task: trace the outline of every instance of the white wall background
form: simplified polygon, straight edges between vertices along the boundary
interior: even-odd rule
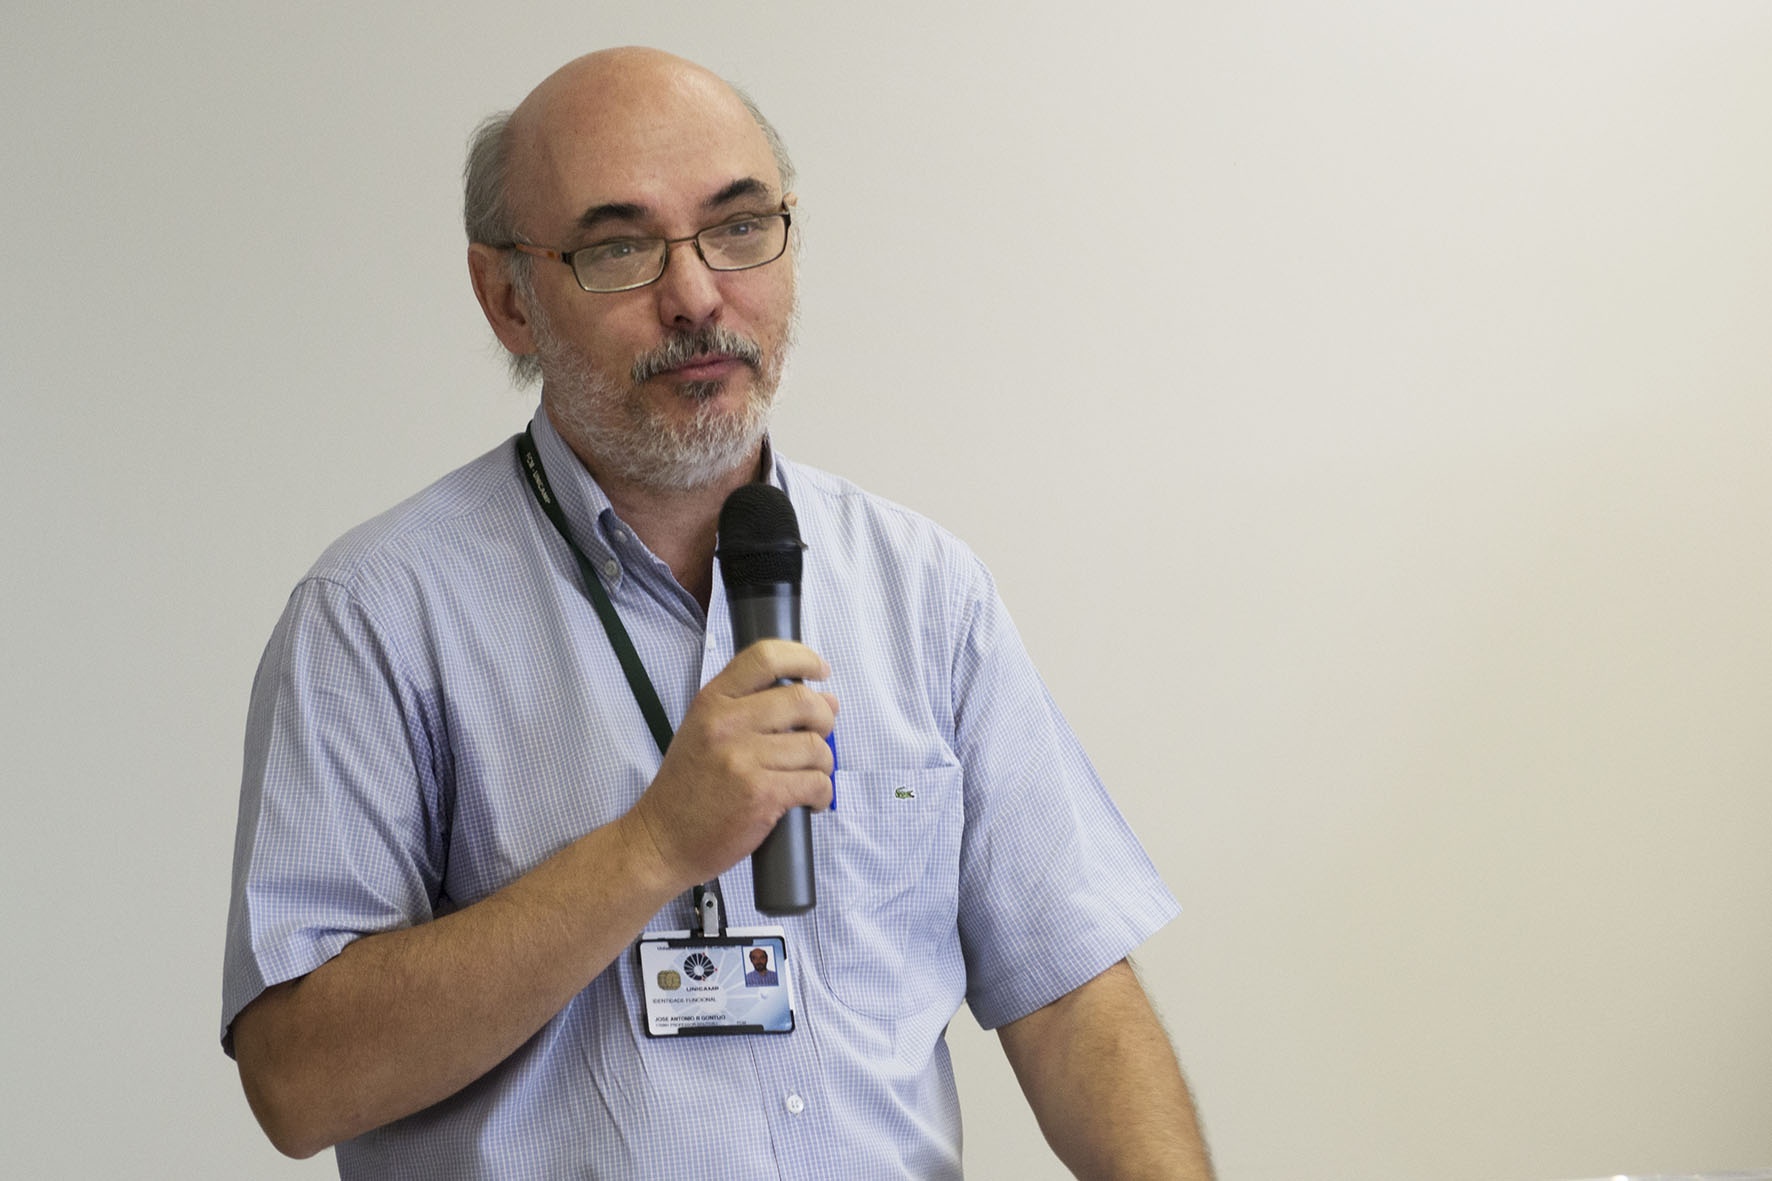
[[[889,4],[13,3],[0,26],[0,365],[6,462],[0,465],[4,959],[0,974],[0,1172],[17,1177],[327,1176],[331,1160],[288,1164],[260,1140],[214,1032],[240,736],[251,671],[288,589],[327,540],[518,428],[531,404],[508,390],[467,286],[457,215],[459,158],[470,127],[581,49],[637,41],[679,50],[746,84],[782,126],[803,173],[805,329],[778,435],[782,448],[938,516],[990,561],[1049,680],[1187,911],[1143,951],[1144,971],[1192,1074],[1224,1179],[1509,1180],[1772,1164],[1772,470],[1772,4],[1707,2]],[[954,1026],[976,1176],[1057,1176],[993,1044],[963,1017]]]

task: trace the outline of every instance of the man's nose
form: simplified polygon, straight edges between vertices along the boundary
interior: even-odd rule
[[[670,244],[665,269],[656,285],[660,319],[669,328],[699,328],[717,321],[723,301],[719,285],[719,276],[705,264],[691,238]]]

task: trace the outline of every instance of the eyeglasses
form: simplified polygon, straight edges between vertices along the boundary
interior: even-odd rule
[[[778,213],[748,216],[723,222],[683,238],[623,237],[596,242],[572,251],[559,251],[522,243],[512,243],[508,248],[542,258],[556,260],[571,266],[579,286],[588,293],[613,293],[645,287],[661,278],[668,264],[671,246],[692,241],[699,257],[710,270],[724,272],[745,270],[771,263],[785,254],[791,217],[785,204]]]

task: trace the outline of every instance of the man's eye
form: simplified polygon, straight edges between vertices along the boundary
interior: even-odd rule
[[[714,228],[711,234],[721,239],[740,239],[751,236],[759,232],[761,228],[759,219],[752,218],[739,221],[726,223]]]
[[[617,239],[594,244],[586,248],[584,252],[590,261],[595,263],[624,261],[642,252],[645,245],[638,240],[626,239]]]

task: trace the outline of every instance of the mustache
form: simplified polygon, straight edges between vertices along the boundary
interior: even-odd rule
[[[703,356],[722,356],[736,359],[754,370],[760,370],[762,355],[760,346],[754,341],[723,326],[715,325],[700,329],[675,333],[658,346],[637,358],[632,367],[631,378],[636,385]]]

